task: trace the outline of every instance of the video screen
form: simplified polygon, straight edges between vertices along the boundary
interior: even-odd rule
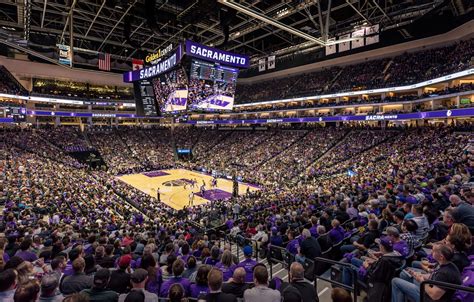
[[[137,116],[141,116],[150,117],[155,117],[159,115],[159,112],[157,111],[155,98],[151,81],[147,80],[141,80],[143,81],[134,82],[134,92],[135,96]]]
[[[228,67],[213,63],[196,60],[192,60],[191,65],[189,79],[189,91],[188,100],[190,109],[215,111],[220,110],[232,110],[234,101],[236,82],[238,75],[238,69]]]
[[[179,68],[158,76],[152,80],[155,97],[156,101],[161,112],[166,113],[187,110],[188,91],[186,74],[182,68]]]

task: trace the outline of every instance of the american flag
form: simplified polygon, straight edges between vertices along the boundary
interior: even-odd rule
[[[98,60],[98,66],[100,70],[103,70],[110,71],[110,54],[108,53],[99,53]]]

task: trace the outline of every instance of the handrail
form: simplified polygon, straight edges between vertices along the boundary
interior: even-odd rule
[[[420,285],[420,302],[424,302],[424,298],[425,288],[426,285],[433,285],[446,289],[454,290],[458,290],[467,292],[474,293],[474,288],[465,286],[448,283],[439,281],[431,280],[424,280]]]
[[[316,257],[314,260],[315,265],[318,262],[323,262],[335,265],[339,265],[345,267],[346,267],[351,270],[353,286],[348,286],[342,283],[326,278],[319,276],[315,274],[314,277],[314,287],[317,288],[317,279],[319,279],[343,288],[352,292],[353,292],[353,302],[357,302],[357,296],[358,298],[357,291],[358,293],[357,271],[353,269],[351,264],[349,263],[340,262],[320,257]]]

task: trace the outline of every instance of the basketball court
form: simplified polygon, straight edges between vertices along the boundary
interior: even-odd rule
[[[194,191],[193,205],[201,205],[215,200],[230,199],[232,195],[233,184],[232,180],[218,178],[216,187],[211,187],[212,176],[204,173],[182,169],[171,169],[169,170],[162,170],[118,176],[117,178],[143,192],[156,198],[157,194],[156,189],[159,188],[161,201],[171,207],[178,210],[189,205],[190,193]],[[239,194],[242,195],[246,193],[247,189],[251,191],[259,190],[258,186],[239,182]],[[204,182],[206,187],[203,195],[200,189]],[[194,188],[191,186],[194,181]]]

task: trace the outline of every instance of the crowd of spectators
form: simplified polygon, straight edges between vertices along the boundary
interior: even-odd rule
[[[0,93],[10,94],[17,95],[25,95],[28,93],[27,92],[23,87],[14,77],[4,66],[0,65]]]
[[[158,301],[159,297],[177,301],[187,298],[215,301],[296,301],[318,301],[314,286],[308,282],[307,262],[332,247],[334,259],[352,264],[342,271],[342,281],[350,285],[350,270],[356,270],[361,281],[379,281],[376,287],[367,289],[369,301],[403,301],[405,296],[417,301],[420,291],[418,282],[429,279],[460,284],[461,274],[470,264],[468,256],[472,254],[471,236],[474,231],[474,193],[469,185],[472,180],[474,159],[471,133],[458,133],[456,127],[430,127],[390,129],[317,127],[312,129],[230,131],[177,127],[172,135],[170,130],[138,128],[102,130],[90,129],[84,134],[72,129],[2,129],[0,143],[1,202],[3,207],[0,223],[0,298],[7,301]],[[224,166],[234,167],[246,178],[260,184],[262,190],[235,198],[176,211],[148,195],[118,180],[116,174],[164,168],[170,165],[192,168],[204,166],[217,170]],[[64,146],[90,142],[100,152],[107,165],[107,170],[90,170],[63,151]],[[285,281],[269,276],[268,265],[256,262],[255,253],[268,257],[270,247],[280,247],[294,258]],[[238,242],[243,241],[243,259],[237,258],[233,249],[221,242],[216,234],[206,235],[205,227],[213,212],[221,216],[227,234]],[[187,141],[197,153],[191,162],[173,161],[172,138],[180,145]],[[456,293],[435,286],[425,291],[425,296],[434,301],[449,301]],[[333,290],[332,298],[348,296],[345,291]],[[400,272],[401,263],[409,263],[405,274]],[[432,241],[426,250],[418,247]],[[471,129],[467,124],[461,130]]]
[[[277,79],[250,84],[237,85],[236,96],[236,103],[247,103],[281,99],[311,95],[317,95],[336,92],[349,91],[400,86],[416,83],[467,69],[472,67],[473,48],[474,40],[470,39],[449,46],[407,53],[391,58],[371,60],[365,62],[342,67],[333,67],[311,73]]]

